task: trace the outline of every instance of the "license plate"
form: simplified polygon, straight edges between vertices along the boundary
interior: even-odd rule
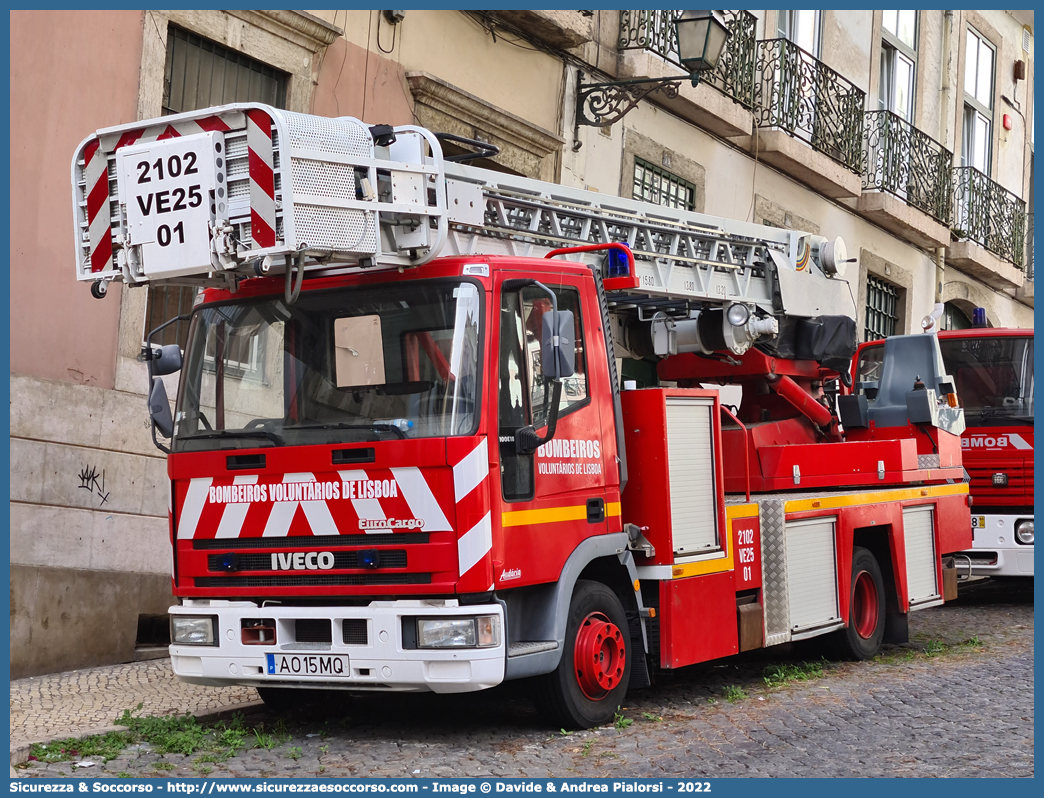
[[[305,676],[314,677],[349,676],[349,657],[336,655],[278,654],[270,653],[266,655],[267,661],[267,674],[274,676]]]
[[[972,528],[975,529],[977,528],[981,529],[985,529],[986,525],[985,516],[972,516]]]

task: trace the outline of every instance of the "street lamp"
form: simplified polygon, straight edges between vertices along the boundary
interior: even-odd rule
[[[583,85],[578,85],[575,124],[600,127],[610,126],[621,119],[645,97],[653,92],[661,91],[669,98],[676,97],[682,83],[688,79],[693,87],[699,84],[702,74],[716,68],[729,33],[718,12],[707,10],[685,11],[673,22],[681,65],[690,72],[688,77],[650,78]]]

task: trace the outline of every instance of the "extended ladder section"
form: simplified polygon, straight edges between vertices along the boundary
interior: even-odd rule
[[[100,130],[80,144],[72,163],[72,179],[78,279],[88,281],[235,287],[244,278],[296,269],[325,272],[418,266],[440,255],[493,254],[540,256],[555,248],[618,242],[628,245],[636,260],[630,288],[613,294],[614,305],[656,309],[745,302],[769,314],[855,316],[853,292],[843,278],[846,260],[841,240],[699,214],[446,162],[435,134],[418,127],[369,126],[354,118],[329,118],[289,112],[258,104],[235,104]],[[605,253],[570,255],[593,264],[605,258]]]

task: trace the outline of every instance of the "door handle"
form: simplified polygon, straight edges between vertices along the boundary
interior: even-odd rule
[[[587,519],[588,523],[600,523],[605,521],[605,511],[604,500],[600,497],[587,500],[586,505]]]

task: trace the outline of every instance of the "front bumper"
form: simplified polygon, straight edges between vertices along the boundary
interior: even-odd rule
[[[504,680],[506,657],[503,610],[499,604],[457,606],[457,601],[376,601],[362,607],[310,607],[269,605],[261,608],[253,602],[214,600],[187,600],[183,606],[170,607],[170,615],[216,616],[216,646],[171,644],[170,652],[174,673],[185,682],[216,686],[238,684],[259,687],[326,688],[357,690],[428,691],[442,693],[469,692],[493,687]],[[501,627],[500,644],[490,648],[420,649],[403,647],[403,617],[450,618],[475,615],[497,615]],[[347,660],[348,666],[335,674],[268,675],[268,654],[308,657],[335,655]],[[275,644],[245,644],[242,640],[243,621],[262,618],[276,621]],[[328,642],[298,642],[294,633],[299,621],[312,622],[329,620],[332,639]],[[341,634],[346,621],[355,633]],[[358,631],[365,624],[365,643]]]
[[[1015,536],[1015,525],[1017,521],[1033,517],[1032,513],[1013,515],[1003,514],[978,515],[973,511],[973,548],[960,553],[968,556],[972,562],[971,574],[979,576],[1013,576],[1032,577],[1034,573],[1034,546],[1017,543]],[[958,570],[963,572],[964,563],[958,560]]]

